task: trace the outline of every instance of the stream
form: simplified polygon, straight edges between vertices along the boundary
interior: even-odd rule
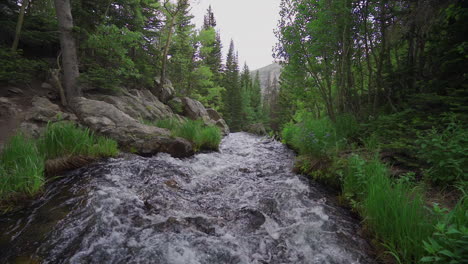
[[[62,179],[48,185],[43,196],[29,208],[20,212],[0,217],[0,263],[168,263],[172,264],[283,263],[313,263],[328,264],[375,263],[369,254],[369,244],[359,234],[359,221],[335,203],[332,194],[301,176],[291,172],[295,154],[279,142],[245,133],[233,133],[223,139],[219,152],[202,153],[187,159],[175,159],[164,153],[151,158],[130,155],[120,158],[107,160],[69,173]]]

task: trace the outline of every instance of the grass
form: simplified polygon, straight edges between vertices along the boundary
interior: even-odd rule
[[[37,140],[27,138],[21,134],[14,135],[5,146],[0,156],[0,200],[7,199],[17,194],[29,195],[30,196],[40,191],[44,184],[45,180],[44,174],[45,168],[45,161],[62,157],[79,155],[96,158],[114,156],[118,154],[118,150],[117,143],[113,140],[98,136],[91,132],[87,129],[79,128],[75,124],[66,122],[48,124],[42,137]]]
[[[189,141],[193,144],[195,151],[204,150],[218,150],[222,138],[220,129],[215,126],[205,126],[203,122],[198,120],[196,121],[192,120],[188,120],[183,122],[173,119],[165,119],[163,120],[159,120],[155,122],[143,122],[149,125],[152,125],[170,130],[173,136],[183,138]]]
[[[87,128],[78,128],[75,124],[66,122],[60,122],[58,123],[49,123],[43,136],[39,139],[38,144],[40,150],[44,155],[46,159],[52,159],[65,156],[82,155],[92,157],[102,157],[115,156],[118,152],[117,143],[113,140],[98,136],[93,133]]]
[[[44,170],[44,158],[39,152],[34,141],[26,138],[21,134],[17,134],[11,138],[9,142],[5,146],[0,156],[0,199],[4,199],[17,193],[22,193],[31,195],[40,190],[44,182],[44,178],[43,174]]]
[[[360,213],[366,225],[389,253],[400,263],[416,263],[424,256],[425,252],[423,245],[423,241],[431,236],[434,231],[433,227],[438,219],[425,208],[422,189],[411,185],[403,181],[396,181],[390,177],[387,167],[375,158],[368,161],[357,155],[353,155],[349,158],[342,181],[343,194],[352,207]]]

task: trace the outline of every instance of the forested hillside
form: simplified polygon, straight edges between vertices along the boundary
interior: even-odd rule
[[[192,21],[193,17],[190,12],[191,4],[188,0],[174,1],[89,1],[71,1],[72,29],[72,36],[76,44],[76,54],[79,65],[76,73],[77,85],[73,90],[92,91],[101,93],[116,94],[134,88],[152,90],[156,95],[158,86],[170,80],[178,96],[187,96],[200,101],[206,106],[220,111],[235,132],[247,126],[260,120],[262,110],[258,99],[260,95],[245,64],[242,78],[234,44],[230,44],[227,56],[223,55],[220,31],[216,27],[216,20],[214,12],[210,7],[207,11],[202,28],[196,28]],[[62,2],[49,0],[23,1],[2,0],[0,4],[0,46],[0,81],[4,86],[10,84],[29,84],[33,81],[44,81],[55,76],[60,77],[67,64],[59,62],[66,54],[60,51],[59,30],[59,23],[56,16],[56,5]],[[60,69],[54,76],[54,69]]]

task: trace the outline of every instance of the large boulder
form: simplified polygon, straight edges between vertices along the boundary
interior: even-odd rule
[[[60,107],[56,104],[52,103],[48,98],[36,96],[32,98],[32,108],[28,110],[25,120],[31,122],[37,122],[41,123],[54,122],[61,120],[67,120],[76,121],[77,119],[75,115],[62,111]]]
[[[196,100],[192,99],[188,97],[183,97],[181,99],[183,107],[183,115],[188,118],[194,120],[202,120],[206,123],[209,123],[211,120],[208,114],[208,113],[202,103]]]
[[[165,152],[170,154],[175,157],[187,157],[193,155],[193,149],[191,143],[184,139],[171,137],[170,132],[165,129],[144,125],[129,115],[125,113],[112,104],[102,101],[88,99],[81,97],[74,102],[75,109],[81,122],[93,130],[116,140],[124,150],[133,152],[140,155],[150,156],[160,152]]]
[[[175,90],[173,87],[172,83],[168,80],[166,79],[161,85],[161,78],[156,76],[155,81],[155,86],[153,89],[154,94],[158,97],[158,99],[164,103],[166,103],[173,98],[175,94]]]
[[[134,89],[127,92],[124,90],[124,94],[119,96],[105,95],[90,95],[90,98],[93,99],[106,102],[113,105],[120,110],[133,118],[138,120],[142,119],[151,121],[163,119],[177,118],[174,114],[170,107],[164,104],[148,90],[138,90]]]
[[[225,121],[221,118],[220,114],[213,109],[208,110],[204,107],[202,103],[196,100],[186,97],[181,98],[183,113],[184,116],[193,120],[201,120],[207,125],[215,125],[219,127],[224,134],[229,134],[229,128]]]

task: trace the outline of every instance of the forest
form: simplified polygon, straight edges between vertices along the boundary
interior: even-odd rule
[[[274,31],[278,41],[271,51],[275,60],[282,68],[279,80],[274,80],[273,94],[265,96],[259,76],[246,65],[240,65],[234,41],[224,48],[216,19],[216,10],[208,7],[201,29],[194,25],[190,0],[116,0],[102,1],[80,0],[0,0],[0,97],[12,87],[34,87],[48,79],[58,88],[60,108],[74,113],[83,107],[74,100],[84,95],[127,96],[132,90],[149,91],[176,112],[184,112],[181,102],[171,98],[190,98],[219,114],[226,122],[231,132],[252,132],[251,127],[261,126],[266,136],[280,141],[296,152],[294,171],[333,189],[341,205],[361,218],[362,231],[375,249],[375,259],[381,263],[466,263],[468,259],[468,91],[467,83],[468,55],[468,2],[460,0],[281,0],[278,24]],[[42,191],[47,181],[44,177],[48,160],[73,155],[92,157],[92,162],[100,158],[117,156],[122,143],[102,133],[66,123],[47,122],[44,135],[31,141],[21,133],[13,137],[0,154],[0,209],[11,210],[11,200],[18,199],[17,195],[33,197]],[[194,152],[218,150],[222,137],[219,127],[201,120],[141,118],[134,118],[143,125],[168,130],[171,138],[183,138],[189,141]],[[132,146],[124,151],[140,154],[140,148]],[[175,95],[165,96],[167,86],[173,87]],[[35,152],[30,159],[17,158]]]

